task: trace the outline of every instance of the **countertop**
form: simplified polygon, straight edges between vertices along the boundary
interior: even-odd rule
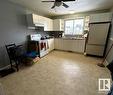
[[[58,37],[60,38],[55,38],[57,39],[70,40],[85,40],[87,38],[79,37],[75,38],[67,37]]]
[[[58,39],[69,40],[85,40],[87,38],[79,37],[58,37],[54,39]],[[44,40],[53,39],[55,38],[53,37],[48,38],[44,39]]]

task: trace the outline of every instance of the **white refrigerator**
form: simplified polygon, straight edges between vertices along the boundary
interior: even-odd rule
[[[110,22],[97,22],[95,23],[90,23],[89,30],[89,32],[86,44],[86,52],[85,50],[86,54],[90,55],[101,56],[105,55],[104,54],[104,53],[106,46],[107,39],[110,27]]]

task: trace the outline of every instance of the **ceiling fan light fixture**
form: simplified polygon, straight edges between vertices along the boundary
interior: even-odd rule
[[[74,14],[76,12],[74,11],[69,11],[69,14]]]
[[[63,5],[63,2],[55,2],[56,4],[55,5],[59,7],[59,6]]]
[[[62,6],[66,8],[70,7],[64,2],[74,1],[76,0],[59,0],[51,1],[45,0],[47,1],[41,1],[44,2],[54,2],[54,5],[50,8],[52,9],[56,7],[57,6],[58,7]]]

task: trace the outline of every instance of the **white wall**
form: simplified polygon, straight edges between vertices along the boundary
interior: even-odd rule
[[[57,16],[50,17],[53,19],[62,19],[73,18],[80,17],[89,16],[90,14],[101,13],[110,12],[110,10],[101,10],[97,11],[93,11],[80,13],[70,14]]]

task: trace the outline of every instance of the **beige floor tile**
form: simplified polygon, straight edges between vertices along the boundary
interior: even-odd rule
[[[7,95],[105,95],[105,93],[99,93],[98,90],[98,79],[101,78],[110,78],[110,74],[108,70],[105,68],[101,68],[96,65],[97,63],[101,61],[101,59],[100,58],[88,57],[81,54],[79,54],[68,52],[57,51],[53,51],[46,56],[42,58],[39,62],[30,67],[25,67],[27,68],[22,69],[18,72],[16,72],[5,77],[0,79],[0,82],[3,84],[6,91]]]

